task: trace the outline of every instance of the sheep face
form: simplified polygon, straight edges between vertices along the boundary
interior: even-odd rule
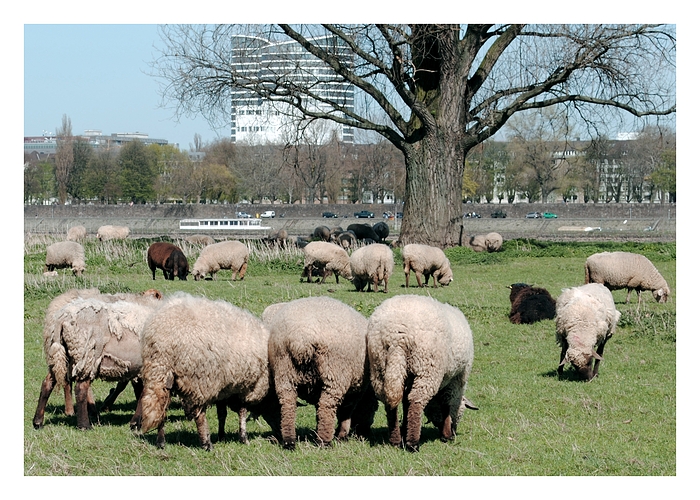
[[[204,279],[205,279],[206,275],[206,273],[201,270],[197,269],[194,269],[192,273],[194,280],[197,281]]]
[[[442,269],[436,272],[435,275],[439,283],[444,286],[448,286],[453,280],[453,274],[451,269],[448,263],[448,267],[446,269]]]
[[[651,291],[655,300],[659,303],[664,303],[667,301],[668,297],[669,296],[668,291],[663,288],[659,288],[661,289]]]

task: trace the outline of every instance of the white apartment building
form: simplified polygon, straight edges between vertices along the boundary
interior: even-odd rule
[[[232,39],[232,65],[244,83],[249,74],[251,80],[262,79],[264,88],[271,88],[279,81],[312,87],[317,99],[303,102],[317,111],[330,112],[333,108],[328,104],[323,104],[324,100],[342,105],[348,112],[354,111],[354,86],[341,80],[331,68],[304,50],[298,43],[291,41],[275,42],[252,36],[234,35]],[[299,120],[299,112],[286,103],[264,98],[249,90],[235,89],[231,91],[231,142],[254,144],[292,142],[296,134],[295,120]],[[354,143],[354,129],[329,120],[321,120],[306,131],[314,135],[314,140],[325,140],[332,134],[336,134],[345,143]],[[352,57],[351,50],[339,39],[330,35],[311,39],[319,46],[351,61]]]

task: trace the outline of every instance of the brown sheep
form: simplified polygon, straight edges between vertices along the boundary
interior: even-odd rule
[[[147,254],[148,265],[152,273],[153,280],[155,280],[155,273],[156,269],[162,269],[166,280],[173,280],[176,276],[181,280],[186,280],[189,272],[189,267],[188,262],[182,250],[175,245],[165,242],[156,242],[149,246]]]
[[[516,283],[509,286],[511,290],[510,294],[511,308],[509,318],[511,323],[516,324],[531,324],[546,319],[554,319],[556,314],[556,303],[547,290],[543,288],[534,287],[524,283]]]

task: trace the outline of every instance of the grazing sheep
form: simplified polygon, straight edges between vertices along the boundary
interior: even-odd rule
[[[343,231],[337,235],[336,240],[337,244],[347,251],[348,249],[353,248],[357,246],[357,239],[355,235],[352,231]]]
[[[487,252],[497,252],[502,250],[503,238],[499,233],[494,232],[490,232],[485,235],[485,244]]]
[[[141,343],[144,363],[141,372],[144,386],[141,402],[141,412],[137,419],[137,427],[143,434],[157,427],[157,446],[162,448],[165,444],[164,424],[172,393],[179,395],[186,417],[195,420],[201,447],[211,451],[212,445],[206,415],[208,405],[216,404],[218,417],[225,416],[226,405],[239,412],[239,440],[247,442],[245,419],[248,409],[264,402],[270,387],[270,375],[268,361],[268,347],[269,333],[261,321],[250,313],[221,300],[212,300],[178,292],[165,300],[144,324]],[[273,418],[263,413],[264,419]],[[220,435],[224,432],[220,425]]]
[[[49,304],[44,323],[44,349],[49,371],[42,384],[40,396],[33,422],[35,429],[43,426],[45,407],[51,392],[57,383],[64,387],[65,415],[77,414],[77,427],[83,429],[91,428],[89,414],[96,414],[94,399],[91,390],[91,381],[97,378],[119,382],[122,386],[105,401],[105,407],[109,406],[129,381],[133,381],[138,375],[141,365],[141,351],[139,341],[140,330],[146,318],[158,304],[162,295],[156,290],[150,290],[141,294],[102,294],[97,289],[71,290],[57,297]],[[74,409],[70,392],[71,385],[75,381],[76,404]],[[132,382],[138,400],[140,392],[140,386]]]
[[[336,279],[336,283],[339,283],[339,274],[348,280],[352,279],[352,274],[350,266],[350,261],[347,252],[335,244],[322,241],[312,241],[303,248],[304,254],[304,268],[302,276],[307,278],[307,282],[310,283],[314,268],[322,270],[322,278],[320,283],[324,283],[326,278],[334,273]]]
[[[86,269],[84,248],[81,244],[71,241],[61,241],[48,246],[46,252],[45,268],[44,271],[48,272],[63,268],[71,268],[74,275],[81,276]]]
[[[319,445],[328,445],[334,438],[345,439],[350,431],[351,425],[368,430],[374,415],[371,409],[373,398],[365,393],[369,388],[366,342],[367,319],[354,309],[340,301],[327,297],[308,297],[273,306],[263,314],[266,326],[270,329],[269,358],[275,390],[281,405],[281,422],[282,444],[285,449],[294,449],[296,442],[296,417],[297,397],[316,406],[317,437]],[[369,410],[356,408],[360,402],[368,402]],[[365,422],[359,422],[353,415],[356,410]],[[337,418],[338,425],[334,432]]]
[[[128,227],[124,226],[104,225],[99,227],[96,236],[99,241],[105,241],[113,239],[125,239],[129,237],[130,231]]]
[[[471,248],[476,252],[487,251],[486,240],[485,235],[475,235],[470,237],[468,243]]]
[[[240,280],[244,279],[246,273],[249,256],[249,250],[247,246],[241,242],[236,240],[225,241],[209,245],[203,248],[199,256],[193,266],[192,271],[195,281],[205,278],[209,273],[214,281],[215,275],[220,269],[230,269],[232,272],[232,280],[236,281],[237,275]]]
[[[564,366],[568,361],[575,367],[577,371],[589,381],[597,375],[606,342],[613,334],[620,316],[620,312],[616,310],[611,292],[603,285],[596,283],[592,283],[577,287],[565,289],[556,301],[556,341],[562,347],[558,371],[560,378],[563,372]],[[594,361],[596,366],[590,367]]]
[[[443,441],[454,439],[461,414],[460,405],[476,409],[464,396],[468,378],[473,364],[474,351],[472,333],[468,322],[460,310],[450,305],[441,303],[429,297],[410,295],[398,295],[386,300],[376,308],[370,317],[367,332],[367,346],[370,368],[370,380],[376,396],[385,405],[391,445],[400,446],[403,442],[408,450],[418,452],[423,411],[430,405],[430,418],[438,423]],[[398,407],[401,402],[403,409],[403,425],[399,424]],[[441,418],[435,417],[438,411]]]
[[[387,245],[379,243],[375,243],[360,248],[354,251],[350,258],[350,263],[352,274],[352,281],[358,291],[364,291],[365,287],[370,291],[370,287],[373,283],[374,288],[374,292],[378,292],[378,282],[384,281],[384,293],[388,293],[388,282],[390,277],[393,272],[394,262],[393,252]]]
[[[157,242],[150,245],[147,252],[147,262],[149,267],[152,272],[152,277],[154,281],[156,269],[162,269],[165,280],[174,280],[176,276],[181,280],[187,280],[187,275],[189,272],[189,264],[183,252],[180,248],[173,244],[165,242]]]
[[[409,244],[404,246],[402,250],[405,278],[405,285],[408,289],[410,272],[414,270],[419,287],[425,286],[421,283],[420,274],[424,276],[426,287],[428,284],[429,278],[432,274],[433,280],[433,287],[437,287],[437,282],[446,287],[453,279],[453,275],[449,261],[442,250],[436,247],[420,244]]]
[[[67,233],[67,241],[76,241],[76,242],[84,240],[87,236],[87,232],[85,227],[81,225],[70,227]]]
[[[347,228],[348,232],[352,230],[358,240],[364,240],[368,239],[373,241],[371,242],[379,242],[382,240],[380,238],[374,230],[373,227],[366,223],[356,223],[350,224]]]
[[[331,233],[330,229],[326,226],[319,226],[314,229],[312,236],[313,239],[327,242],[331,242]]]
[[[381,221],[373,225],[373,229],[376,234],[379,238],[379,241],[385,241],[388,236],[389,236],[390,232],[390,228],[386,222]]]
[[[543,288],[536,287],[523,283],[515,283],[509,286],[511,290],[510,295],[511,309],[509,317],[511,323],[516,324],[531,324],[546,319],[554,319],[556,314],[556,303],[547,290]]]
[[[208,235],[190,235],[184,239],[189,243],[200,245],[205,245],[203,246],[209,245],[215,243],[215,239]]]
[[[268,246],[273,247],[286,248],[287,244],[288,235],[288,231],[283,228],[276,231],[272,231],[266,238],[263,238],[263,242],[267,244]]]
[[[666,281],[649,259],[642,255],[628,252],[603,252],[588,256],[585,265],[585,283],[599,283],[604,285],[610,290],[627,289],[626,303],[629,303],[630,291],[636,290],[639,304],[641,301],[641,291],[650,290],[655,300],[660,303],[665,303],[670,295],[670,289]]]

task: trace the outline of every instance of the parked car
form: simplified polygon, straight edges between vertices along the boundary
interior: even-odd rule
[[[546,219],[556,218],[558,217],[556,214],[548,212],[544,212],[543,214],[542,212],[542,217]]]
[[[468,212],[463,215],[463,218],[481,218],[481,215],[475,212]]]
[[[323,212],[322,215],[323,218],[337,218],[338,216],[338,215],[332,212]]]
[[[251,215],[246,212],[237,212],[237,218],[251,218]]]
[[[499,209],[494,212],[491,213],[491,217],[494,218],[506,218],[507,215],[505,211]]]
[[[393,219],[394,217],[393,213],[390,211],[385,211],[382,215],[383,218],[388,219]]]
[[[374,213],[370,211],[366,210],[362,210],[362,211],[354,213],[354,217],[357,218],[374,218]]]
[[[398,219],[402,219],[403,217],[403,212],[397,212],[395,216],[397,220]]]
[[[262,218],[274,218],[275,216],[275,211],[271,210],[269,210],[264,212],[259,216]]]
[[[541,218],[543,216],[538,212],[529,212],[524,218],[531,219]]]

